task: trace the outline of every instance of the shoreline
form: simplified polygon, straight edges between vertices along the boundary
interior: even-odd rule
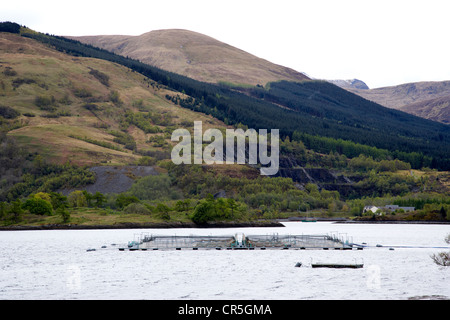
[[[79,230],[126,229],[161,229],[184,228],[197,228],[201,229],[214,228],[247,228],[270,227],[286,227],[281,223],[286,222],[301,222],[301,219],[278,219],[270,221],[236,222],[213,222],[201,225],[190,222],[166,222],[144,223],[135,223],[131,222],[127,223],[120,223],[109,225],[89,225],[67,224],[58,224],[36,225],[38,226],[28,225],[0,226],[0,231],[22,231],[45,230]],[[339,224],[436,224],[440,225],[445,224],[450,224],[450,221],[424,221],[418,220],[412,221],[390,220],[375,221],[371,220],[352,220],[339,218],[335,219],[331,218],[317,218],[316,222],[331,222]]]
[[[45,230],[79,230],[102,229],[160,229],[183,228],[242,228],[265,227],[285,227],[281,222],[275,221],[256,221],[252,222],[219,222],[209,223],[201,225],[193,223],[180,222],[142,223],[119,223],[111,225],[88,225],[66,224],[60,224],[40,225],[36,226],[26,225],[0,226],[0,231],[22,231]]]
[[[352,220],[349,220],[345,221],[337,221],[334,223],[349,224],[450,224],[450,221],[429,221],[415,220],[411,221],[401,220],[382,220],[378,221],[364,220],[355,220],[357,221]]]
[[[331,222],[339,224],[450,224],[450,221],[442,221],[420,220],[354,220],[347,218],[315,218],[316,222]],[[292,218],[281,219],[277,219],[278,222],[300,222],[305,219],[308,219],[305,217],[290,217]]]

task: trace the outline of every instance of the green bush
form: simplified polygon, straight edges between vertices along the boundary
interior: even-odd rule
[[[124,126],[130,125],[134,125],[142,130],[146,133],[156,133],[160,132],[160,129],[156,126],[152,125],[149,120],[150,120],[150,118],[149,114],[145,114],[140,112],[135,113],[131,112],[133,111],[127,110],[125,114],[125,118],[121,121],[124,123]]]
[[[179,212],[188,211],[191,201],[190,199],[184,199],[186,200],[181,200],[177,201],[175,206],[175,210]]]
[[[69,211],[65,208],[63,207],[59,207],[55,212],[56,214],[61,216],[62,218],[63,223],[67,223],[70,222],[70,215]]]
[[[123,211],[124,213],[131,214],[142,214],[147,215],[151,214],[151,212],[144,204],[138,203],[131,203],[125,207]]]
[[[41,109],[42,110],[48,111],[52,111],[56,110],[55,106],[54,105],[56,101],[55,100],[54,96],[49,97],[47,96],[36,96],[35,101],[35,105]]]
[[[94,206],[97,207],[103,207],[107,200],[105,196],[101,193],[98,191],[93,195],[92,196],[92,200],[95,200],[95,202]]]
[[[109,77],[108,75],[103,73],[99,71],[89,67],[90,71],[89,74],[93,75],[101,83],[107,87],[109,87]]]
[[[108,132],[113,135],[115,138],[112,140],[115,142],[124,145],[126,149],[133,150],[137,149],[136,148],[136,143],[133,137],[129,134],[124,132],[112,130]]]
[[[216,200],[210,193],[206,198],[198,202],[190,219],[197,224],[204,224],[211,221],[230,220],[239,219],[244,211],[246,211],[246,206],[232,199],[219,198]]]
[[[87,200],[85,195],[82,191],[78,190],[76,190],[69,194],[68,199],[67,197],[68,202],[71,207],[87,207]]]
[[[16,118],[21,115],[20,114],[19,112],[8,106],[0,106],[0,116],[1,116],[6,119],[12,119]]]
[[[215,220],[216,214],[216,209],[214,203],[215,202],[208,199],[204,199],[206,200],[201,200],[197,205],[194,210],[194,212],[191,218],[194,223],[199,224],[204,224],[210,221],[211,221]]]
[[[87,98],[92,97],[92,92],[89,90],[85,88],[75,88],[73,91],[73,92],[76,97],[83,98]]]
[[[159,200],[178,199],[182,196],[171,186],[171,181],[168,175],[164,174],[160,174],[158,175],[152,175],[141,178],[134,183],[131,188],[129,192],[132,195],[142,200]]]
[[[140,202],[138,198],[132,195],[123,194],[123,193],[117,196],[116,203],[115,203],[118,208],[122,209],[133,203],[137,203]]]
[[[154,157],[147,156],[143,156],[138,160],[137,159],[136,164],[139,166],[153,166],[155,165],[157,161]]]
[[[40,215],[50,215],[53,213],[53,209],[51,203],[46,200],[38,198],[34,197],[36,198],[28,199],[22,206],[22,208],[25,209],[29,210],[30,213]]]
[[[123,103],[121,99],[120,100],[120,95],[118,91],[111,91],[109,97],[110,101],[112,102],[117,106],[121,106]]]

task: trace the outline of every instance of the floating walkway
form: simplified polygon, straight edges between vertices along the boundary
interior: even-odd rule
[[[344,268],[357,269],[365,267],[363,263],[311,263],[310,267],[315,268],[327,268],[342,269]],[[300,262],[297,262],[295,266],[296,267],[301,267],[304,265]]]
[[[120,251],[153,250],[199,250],[204,249],[227,250],[261,250],[272,249],[287,250],[292,249],[301,250],[305,249],[338,250],[344,250],[361,249],[360,247],[356,247],[335,234],[329,235],[281,235],[277,234],[267,235],[246,235],[242,233],[238,233],[233,236],[200,236],[196,235],[182,236],[150,235],[147,234],[135,235],[135,240],[131,241],[125,246],[119,248]]]
[[[362,264],[347,264],[329,263],[314,263],[316,264],[311,264],[311,267],[314,268],[335,268],[339,269],[346,268],[356,269],[363,268],[364,265]]]

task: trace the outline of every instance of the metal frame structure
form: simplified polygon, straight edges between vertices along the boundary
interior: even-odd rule
[[[277,234],[257,235],[246,235],[242,233],[238,233],[234,235],[215,236],[211,235],[204,236],[200,235],[177,236],[141,234],[135,236],[135,240],[131,241],[125,246],[118,248],[122,251],[127,250],[174,250],[189,249],[193,250],[206,249],[226,250],[283,249],[322,249],[343,250],[352,249],[354,245],[349,243],[348,239],[345,241],[339,234],[313,235],[281,235]]]

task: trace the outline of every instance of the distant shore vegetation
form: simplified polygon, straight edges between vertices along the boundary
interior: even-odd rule
[[[450,221],[450,198],[444,194],[423,191],[434,187],[424,179],[400,179],[394,173],[399,164],[396,160],[391,164],[373,161],[370,157],[361,156],[347,162],[353,171],[359,168],[361,180],[357,183],[362,193],[369,192],[373,195],[345,198],[337,191],[329,191],[309,182],[301,189],[293,183],[292,179],[279,177],[245,176],[233,177],[215,172],[213,168],[209,171],[200,165],[175,165],[167,161],[160,162],[166,173],[138,178],[127,192],[116,194],[112,193],[88,192],[82,187],[95,182],[95,176],[89,169],[68,164],[60,165],[46,163],[39,155],[24,155],[6,138],[2,138],[2,192],[0,196],[0,221],[3,226],[16,225],[57,223],[61,224],[106,223],[113,221],[111,217],[127,221],[152,222],[192,222],[200,225],[220,221],[249,221],[279,219],[292,217],[313,216],[320,218],[344,218],[366,220]],[[368,205],[388,205],[415,206],[414,212],[390,212],[364,213],[363,208]],[[5,155],[15,155],[17,160],[8,164]],[[14,176],[14,168],[23,170],[21,177]],[[65,194],[56,190],[69,189],[75,190]],[[417,188],[423,188],[422,192],[410,192]]]

